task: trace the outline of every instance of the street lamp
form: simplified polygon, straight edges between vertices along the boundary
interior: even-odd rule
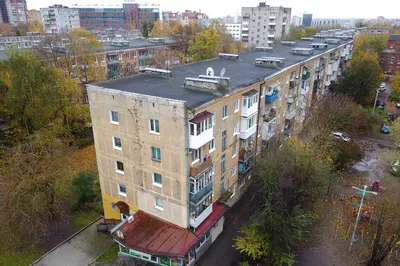
[[[374,103],[374,105],[372,113],[376,112],[375,111],[377,100],[379,92],[379,89],[376,90],[376,95]]]

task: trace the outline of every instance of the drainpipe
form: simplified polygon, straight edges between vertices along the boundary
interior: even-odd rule
[[[262,86],[266,84],[266,83],[265,79],[264,82],[260,84],[259,96],[258,105],[257,125],[256,132],[255,144],[255,148],[256,156],[254,156],[254,165],[256,164],[258,143],[258,138],[259,124],[260,112],[261,100]]]

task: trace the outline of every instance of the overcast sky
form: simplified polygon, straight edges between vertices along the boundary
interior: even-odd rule
[[[375,18],[382,15],[386,18],[400,18],[400,0],[385,0],[381,1],[371,0],[269,0],[266,4],[279,6],[292,7],[292,15],[302,14],[303,12],[312,13],[314,18]],[[212,17],[220,17],[228,15],[235,15],[238,11],[239,15],[242,6],[254,6],[263,1],[257,0],[190,0],[186,1],[182,0],[159,0],[145,1],[137,0],[138,3],[158,3],[164,6],[167,10],[174,11],[184,11],[185,9],[194,10],[200,10]],[[122,3],[123,0],[55,0],[27,0],[29,9],[37,9],[55,4],[61,4],[69,6],[73,4],[89,4],[106,5]]]

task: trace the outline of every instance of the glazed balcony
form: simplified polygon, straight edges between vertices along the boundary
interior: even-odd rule
[[[189,196],[190,202],[196,204],[200,201],[206,196],[212,192],[212,187],[213,189],[212,182],[210,182],[210,183],[197,192],[198,193],[192,194],[190,192]]]
[[[189,148],[193,149],[197,149],[211,141],[214,137],[213,130],[213,124],[212,117],[215,115],[207,111],[206,111],[199,114],[192,118],[189,122]]]
[[[270,103],[276,100],[278,97],[279,92],[276,90],[277,91],[273,91],[269,96],[267,92],[267,94],[265,98],[265,101],[268,103]]]

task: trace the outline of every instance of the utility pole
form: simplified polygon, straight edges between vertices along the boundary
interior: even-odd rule
[[[354,239],[357,227],[359,221],[365,195],[369,193],[376,195],[377,195],[377,193],[372,191],[367,191],[367,185],[364,185],[364,189],[363,190],[357,187],[353,186],[352,188],[356,189],[357,191],[362,192],[362,196],[358,212],[355,224],[352,235],[349,248],[349,253],[351,250]]]
[[[377,91],[374,103],[374,105],[372,113],[374,114],[376,106],[378,96],[379,92],[379,88],[378,90],[377,88],[376,93]]]

